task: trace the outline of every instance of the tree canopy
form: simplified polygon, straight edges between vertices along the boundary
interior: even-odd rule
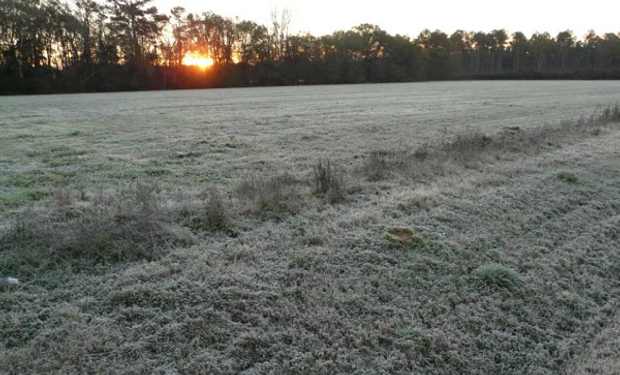
[[[511,33],[503,29],[474,32],[459,30],[449,35],[439,30],[423,30],[415,39],[405,35],[391,35],[377,25],[363,24],[346,31],[337,31],[329,35],[317,36],[306,33],[290,34],[291,14],[274,12],[269,26],[250,21],[226,18],[211,12],[193,14],[180,7],[173,8],[169,14],[162,14],[152,4],[153,0],[108,0],[104,3],[87,0],[64,2],[57,0],[0,0],[0,93],[45,93],[244,86],[380,82],[401,82],[429,80],[513,78],[620,78],[620,33],[607,33],[601,36],[591,31],[580,40],[571,30],[562,31],[555,37],[546,32],[538,32],[528,37],[519,31]],[[205,70],[183,64],[188,55],[202,56],[214,64]]]

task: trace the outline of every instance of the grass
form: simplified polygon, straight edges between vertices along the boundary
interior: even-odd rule
[[[383,240],[387,248],[406,249],[413,249],[424,244],[424,240],[420,237],[414,234],[411,229],[405,228],[390,228],[384,233]]]
[[[619,240],[617,236],[620,172],[617,150],[620,138],[614,110],[561,122],[559,114],[591,111],[558,100],[555,109],[525,111],[487,105],[478,131],[461,114],[444,106],[434,116],[450,113],[449,124],[465,124],[442,133],[444,121],[425,112],[411,116],[365,113],[355,121],[322,122],[339,114],[297,116],[294,121],[277,121],[271,109],[256,108],[232,126],[218,109],[185,111],[182,128],[140,110],[97,116],[91,122],[68,115],[41,129],[15,119],[0,121],[5,131],[0,140],[0,278],[17,277],[21,284],[0,288],[0,360],[6,373],[274,373],[515,374],[587,373],[591,368],[616,369],[612,357],[617,350]],[[560,176],[562,171],[577,177],[577,185]],[[525,120],[522,113],[543,113]]]
[[[299,188],[297,183],[291,175],[283,175],[269,178],[253,178],[242,181],[236,190],[237,194],[243,199],[249,201],[252,207],[248,211],[261,217],[266,218],[273,217],[278,218],[284,215],[293,215],[299,211]]]
[[[438,206],[439,204],[434,196],[427,194],[422,193],[414,192],[402,202],[398,206],[399,209],[408,214],[413,214],[424,211],[429,211],[433,208]]]
[[[488,264],[489,265],[484,265],[476,269],[473,273],[476,279],[477,279],[486,287],[493,289],[501,289],[514,290],[520,287],[523,283],[518,274],[513,270],[500,265]]]
[[[313,167],[313,185],[314,187],[313,194],[326,197],[330,204],[340,203],[346,198],[347,190],[342,172],[333,162],[328,159],[324,160],[320,159]]]
[[[232,229],[232,224],[221,196],[216,188],[209,188],[204,194],[204,203],[202,209],[195,215],[190,214],[189,227],[196,231],[215,232],[222,232],[227,233],[234,237],[234,232]]]
[[[58,189],[52,194],[58,205],[43,216],[30,210],[17,216],[0,239],[2,246],[0,250],[6,254],[13,254],[12,261],[2,263],[3,272],[23,274],[25,269],[57,267],[59,263],[76,261],[115,262],[157,258],[161,250],[176,245],[186,246],[192,242],[191,236],[184,234],[180,228],[172,228],[169,214],[163,210],[157,199],[154,187],[143,183],[139,183],[134,187],[115,195],[93,197],[93,205],[83,206],[74,202],[74,197],[80,197],[83,202],[87,197],[66,189]]]
[[[13,194],[9,194],[0,198],[0,203],[10,207],[19,207],[29,203],[39,201],[43,199],[47,195],[44,191],[32,189],[27,189]]]
[[[577,183],[579,180],[579,178],[574,174],[570,172],[564,171],[563,172],[559,172],[557,175],[557,178],[563,181],[570,183]]]
[[[619,104],[607,106],[588,117],[561,121],[557,126],[543,125],[526,129],[511,127],[492,135],[473,128],[454,134],[446,134],[434,143],[425,143],[417,148],[388,151],[370,151],[361,170],[369,181],[377,181],[390,178],[396,175],[416,179],[443,174],[455,165],[473,169],[484,160],[496,160],[525,153],[534,153],[543,152],[556,144],[568,142],[572,139],[592,135],[593,130],[598,135],[601,127],[618,122]]]

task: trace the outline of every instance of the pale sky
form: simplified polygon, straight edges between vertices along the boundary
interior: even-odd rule
[[[287,8],[292,11],[291,31],[295,33],[299,31],[308,31],[315,35],[329,34],[336,30],[345,30],[362,23],[376,24],[391,34],[406,34],[415,38],[423,28],[438,29],[450,33],[458,29],[489,32],[493,29],[505,28],[511,33],[515,31],[523,31],[527,36],[536,31],[548,31],[554,36],[560,31],[570,28],[580,39],[590,28],[601,34],[607,32],[620,33],[620,0],[594,0],[577,2],[569,0],[462,0],[428,0],[424,1],[372,0],[227,0],[214,1],[194,0],[155,0],[154,4],[162,11],[166,11],[175,6],[182,6],[191,12],[212,11],[225,17],[251,20],[261,24],[267,24],[272,10]]]

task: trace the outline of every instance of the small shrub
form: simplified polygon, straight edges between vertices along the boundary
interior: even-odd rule
[[[563,181],[570,183],[577,183],[579,179],[578,178],[576,175],[570,172],[562,171],[564,172],[560,172],[557,174],[557,178]]]
[[[59,207],[71,206],[76,196],[75,192],[70,188],[66,186],[61,187],[53,188],[49,190],[48,195],[52,197],[56,205]]]
[[[514,290],[522,285],[522,281],[517,273],[513,270],[500,265],[492,264],[484,265],[478,268],[474,271],[474,275],[477,279],[480,282],[487,287],[494,289],[501,289]]]
[[[320,160],[313,166],[313,174],[314,194],[324,196],[326,196],[329,202],[333,204],[341,202],[346,198],[346,188],[344,179],[341,173],[333,164],[329,159],[324,160],[326,161]]]

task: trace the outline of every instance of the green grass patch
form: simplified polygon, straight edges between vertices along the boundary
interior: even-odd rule
[[[575,174],[571,172],[563,171],[564,172],[560,172],[556,175],[559,180],[570,183],[576,183],[580,180],[579,179]]]
[[[26,152],[26,156],[33,158],[39,158],[42,162],[47,164],[52,167],[62,166],[75,164],[81,162],[82,159],[79,157],[86,155],[88,152],[84,150],[75,149],[67,146],[54,146],[46,149],[37,149]]]
[[[294,256],[292,260],[289,264],[289,268],[294,269],[300,269],[308,271],[312,269],[314,264],[315,264],[315,260],[312,256],[305,254],[299,254]]]
[[[487,264],[489,265],[484,265],[474,270],[473,274],[477,281],[487,288],[496,289],[514,290],[520,287],[523,283],[518,273],[510,268],[495,264]]]
[[[44,191],[35,189],[29,189],[2,195],[0,197],[0,204],[5,205],[11,207],[18,207],[27,204],[27,203],[39,201],[46,197],[47,194]]]
[[[143,169],[143,174],[150,177],[157,177],[171,174],[171,170],[164,168],[148,168],[144,170]]]
[[[44,172],[40,170],[31,171],[20,173],[14,173],[0,180],[0,184],[4,186],[10,187],[23,188],[31,188],[35,187],[48,185],[56,183],[59,179],[59,178],[48,173]]]
[[[393,346],[400,351],[405,352],[411,351],[424,354],[429,352],[433,347],[432,337],[421,330],[413,327],[404,327],[397,330],[397,338],[393,341]]]

